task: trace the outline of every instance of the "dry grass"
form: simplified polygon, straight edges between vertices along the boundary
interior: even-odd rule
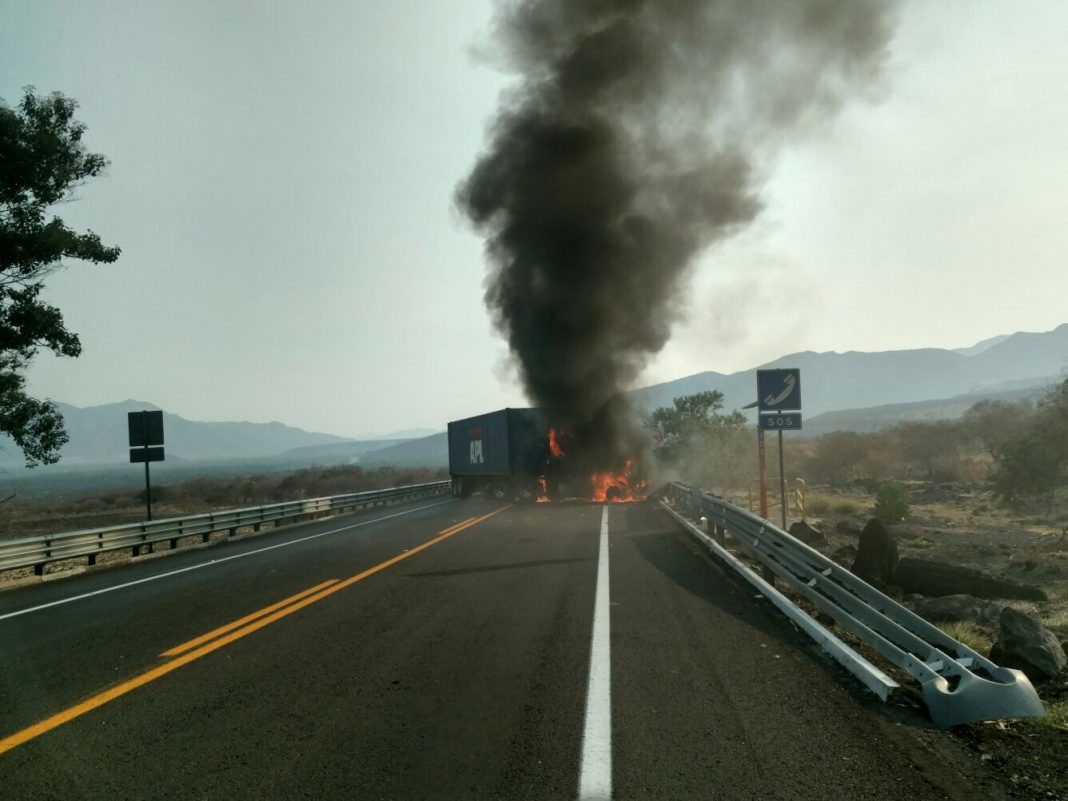
[[[934,624],[948,635],[967,646],[981,655],[988,656],[994,642],[986,630],[974,623],[966,621],[956,621],[952,622],[942,621]]]
[[[1046,705],[1047,716],[1043,718],[1033,718],[1026,720],[1030,724],[1058,730],[1068,732],[1068,700],[1058,702]]]

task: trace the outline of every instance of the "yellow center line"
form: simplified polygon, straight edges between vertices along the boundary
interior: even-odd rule
[[[160,657],[172,657],[177,656],[191,649],[294,602],[338,582],[338,579],[330,579],[320,584],[268,606],[170,649],[162,653]],[[444,530],[438,534],[452,533],[453,529],[472,521],[476,518],[470,518]]]
[[[331,580],[325,588],[313,594],[300,593],[306,597],[262,617],[266,609],[251,616],[258,619],[190,651],[184,653],[171,660],[9,736],[0,740],[0,754],[10,750],[128,693],[291,614],[377,573],[499,513],[510,507],[506,506],[477,518],[471,518],[442,530],[437,536],[400,554],[343,581]]]
[[[170,657],[177,656],[193,648],[265,615],[338,582],[338,579],[330,579],[283,600],[268,606],[170,649],[162,653],[160,657]]]

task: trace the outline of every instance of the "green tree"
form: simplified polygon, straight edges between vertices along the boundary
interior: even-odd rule
[[[658,408],[645,418],[644,423],[647,427],[660,429],[663,433],[664,439],[657,452],[660,459],[666,461],[673,461],[678,459],[682,452],[693,440],[696,435],[713,427],[717,411],[722,408],[723,396],[720,391],[707,391],[674,398],[672,406]]]
[[[30,86],[15,109],[0,101],[0,432],[7,433],[22,450],[28,467],[58,461],[60,450],[67,440],[62,418],[53,402],[28,396],[25,386],[24,370],[42,346],[61,356],[77,357],[82,350],[78,336],[65,328],[60,310],[39,299],[45,278],[59,267],[62,259],[76,259],[96,263],[110,263],[118,259],[120,248],[105,246],[94,232],[79,233],[68,228],[59,217],[50,215],[49,207],[71,198],[73,191],[88,179],[99,175],[108,164],[106,157],[88,152],[81,141],[86,127],[73,118],[78,103],[58,93],[38,97]]]
[[[875,517],[887,524],[901,521],[908,517],[910,512],[907,487],[900,483],[888,482],[880,485],[876,493],[876,500],[874,510]]]
[[[657,458],[663,463],[675,465],[691,482],[705,484],[713,480],[721,482],[737,479],[747,452],[751,449],[746,430],[746,419],[740,412],[734,411],[729,414],[719,414],[723,404],[723,394],[717,391],[707,391],[675,398],[671,407],[660,407],[645,418],[645,426],[660,428],[664,435],[664,441],[656,449]]]
[[[1068,485],[1068,378],[1062,383],[1051,388],[1038,403],[1035,412],[1022,432],[1002,443],[995,455],[997,469],[993,477],[996,493],[1008,504],[1018,506],[1030,501],[1052,502],[1058,491]]]

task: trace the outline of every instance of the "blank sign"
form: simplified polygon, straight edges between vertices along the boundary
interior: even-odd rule
[[[130,449],[130,463],[156,462],[164,461],[164,447],[135,448]]]
[[[129,444],[130,448],[164,444],[163,424],[162,411],[128,412]]]

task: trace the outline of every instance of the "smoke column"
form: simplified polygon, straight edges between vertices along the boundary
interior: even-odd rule
[[[600,461],[615,459],[625,430],[618,412],[620,393],[630,388],[650,356],[663,348],[681,308],[680,297],[690,264],[699,252],[746,226],[760,211],[759,189],[774,153],[786,138],[829,117],[850,97],[863,92],[878,76],[896,19],[896,3],[867,0],[529,0],[498,3],[493,32],[500,60],[520,78],[505,98],[491,127],[487,149],[457,191],[457,204],[486,238],[489,264],[485,300],[498,330],[507,338],[530,402],[548,409],[553,419],[608,447]]]

